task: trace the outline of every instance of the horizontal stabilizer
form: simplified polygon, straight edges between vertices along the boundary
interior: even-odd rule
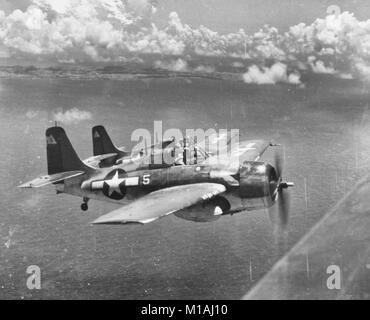
[[[117,156],[117,153],[108,153],[110,154],[106,154],[94,156],[88,158],[83,161],[84,163],[88,165],[95,166],[99,165],[100,162],[104,160],[112,158]]]
[[[71,178],[79,176],[85,173],[86,172],[80,171],[66,171],[68,172],[63,172],[50,175],[41,176],[23,184],[18,187],[23,188],[37,188],[41,187],[58,182]]]

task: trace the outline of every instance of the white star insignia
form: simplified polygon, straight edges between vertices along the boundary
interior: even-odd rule
[[[107,183],[109,187],[108,195],[111,196],[113,192],[115,192],[121,195],[122,195],[120,188],[120,184],[126,179],[121,178],[121,180],[118,175],[118,171],[116,171],[115,175],[109,180],[105,180],[105,183]]]

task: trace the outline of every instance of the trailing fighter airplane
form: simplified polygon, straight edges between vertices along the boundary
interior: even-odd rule
[[[259,160],[264,151],[273,144],[260,140],[242,141],[228,152],[223,149],[223,154],[211,156],[199,163],[167,166],[163,168],[153,169],[146,167],[131,171],[127,171],[124,163],[102,168],[92,166],[80,160],[73,148],[63,128],[57,126],[46,129],[48,175],[42,176],[19,186],[23,188],[36,188],[51,184],[55,185],[57,193],[65,193],[84,198],[80,209],[87,210],[89,198],[121,204],[120,208],[102,216],[95,220],[92,224],[107,224],[148,223],[173,213],[178,217],[188,220],[199,222],[204,222],[216,220],[222,215],[232,214],[246,210],[252,210],[271,207],[277,200],[279,206],[279,217],[282,225],[287,224],[288,208],[284,190],[295,184],[288,182],[284,182],[282,178],[282,165],[279,157],[275,157],[275,167]]]
[[[124,147],[118,147],[114,144],[103,126],[99,125],[92,128],[93,156],[83,161],[86,164],[96,167],[107,167],[120,164],[124,164],[131,167],[130,171],[138,168],[148,161],[148,157],[152,157],[156,154],[161,154],[167,146],[174,142],[174,139],[165,140],[160,143],[151,145],[150,147],[145,150],[141,150],[138,152],[131,151],[131,152],[126,151]]]

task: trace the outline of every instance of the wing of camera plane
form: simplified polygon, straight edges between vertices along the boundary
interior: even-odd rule
[[[186,208],[210,199],[226,191],[226,189],[224,185],[213,183],[197,183],[166,188],[151,193],[143,197],[128,205],[122,207],[98,218],[91,223],[96,224],[116,224],[139,223],[143,224],[151,222],[157,219]]]
[[[321,219],[291,250],[284,255],[244,298],[250,300],[309,300],[358,299],[368,299],[370,295],[370,239],[369,235],[370,225],[370,175],[367,175],[357,183],[349,193],[343,198],[327,213]]]

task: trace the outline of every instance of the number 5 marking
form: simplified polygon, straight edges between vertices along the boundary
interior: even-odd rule
[[[150,184],[150,176],[148,173],[147,175],[143,175],[143,179],[142,182],[143,180],[143,185],[147,185]]]

